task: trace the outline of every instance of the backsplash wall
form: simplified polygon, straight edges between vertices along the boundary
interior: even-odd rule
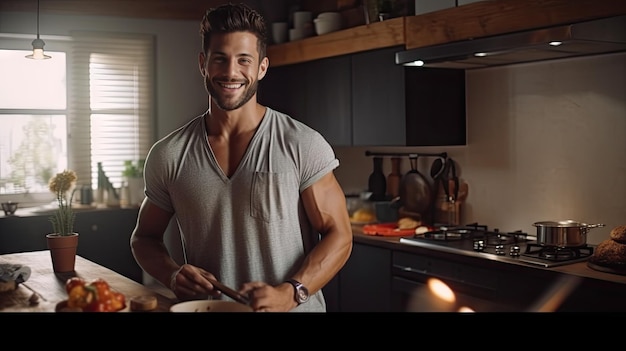
[[[522,230],[534,235],[537,229],[531,225],[536,221],[571,219],[591,224],[602,223],[607,227],[590,230],[587,239],[589,244],[597,244],[607,238],[612,227],[626,224],[626,53],[568,59],[467,71],[467,105],[468,145],[458,147],[426,148],[336,147],[335,151],[341,163],[335,174],[347,194],[367,190],[367,179],[372,170],[372,159],[364,155],[366,150],[386,152],[446,152],[457,161],[459,176],[469,184],[469,196],[462,210],[463,223],[477,222],[505,231]],[[428,177],[432,158],[420,158],[418,169]],[[390,159],[384,158],[385,175],[390,173]],[[403,158],[403,173],[409,170],[408,158]]]

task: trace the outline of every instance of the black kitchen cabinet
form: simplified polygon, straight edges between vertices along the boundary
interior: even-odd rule
[[[75,230],[80,234],[78,250],[79,255],[124,275],[138,282],[142,282],[142,271],[133,257],[130,247],[130,237],[135,226],[139,210],[133,209],[122,209],[120,210],[100,211],[77,214],[76,219]]]
[[[386,312],[390,311],[391,301],[391,250],[387,249],[354,242],[353,246],[352,253],[350,258],[339,274],[339,310],[342,312]]]
[[[130,247],[130,236],[136,224],[138,209],[104,209],[91,211],[77,212],[74,231],[80,234],[77,254],[87,259],[102,265],[138,282],[142,282],[142,270],[134,260]],[[0,254],[44,250],[48,250],[45,235],[51,232],[52,227],[49,221],[49,215],[26,215],[0,218]]]
[[[327,59],[314,61],[302,64],[270,68],[266,77],[262,80],[259,90],[259,101],[264,104],[274,109],[288,114],[294,118],[303,122],[319,132],[333,145],[347,146],[351,144],[352,134],[351,123],[350,56],[340,56]]]
[[[340,56],[327,59],[313,61],[305,65],[304,94],[306,98],[304,119],[305,123],[320,132],[331,144],[339,146],[350,146],[352,138],[351,111],[351,89],[350,56]]]
[[[466,143],[465,94],[465,74],[463,70],[408,67],[395,64],[395,53],[404,49],[400,46],[317,60],[298,64],[270,68],[259,89],[259,102],[286,113],[316,129],[334,146],[431,146],[462,145]]]
[[[304,121],[306,116],[306,96],[300,86],[305,83],[305,66],[302,64],[291,65],[278,67],[272,67],[270,61],[270,67],[265,77],[261,80],[258,92],[258,96],[259,102],[273,109],[287,114],[300,121]]]
[[[352,55],[352,112],[353,146],[406,146],[405,108],[404,67],[394,63],[396,52],[402,50],[402,47],[397,47],[370,51]]]
[[[406,105],[406,146],[443,146],[466,145],[466,106],[465,83],[465,71],[456,69],[417,67],[404,67]]]

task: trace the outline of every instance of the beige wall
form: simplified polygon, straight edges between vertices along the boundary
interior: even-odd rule
[[[604,223],[607,227],[590,230],[587,243],[596,244],[608,238],[609,230],[618,225],[626,225],[626,53],[467,71],[468,146],[437,148],[335,148],[341,165],[336,174],[345,191],[349,193],[366,189],[372,162],[370,157],[365,157],[365,151],[434,152],[445,151],[460,164],[460,175],[470,186],[469,196],[463,210],[463,223],[478,222],[503,231],[523,230],[535,235],[534,221],[572,219],[589,223]],[[420,159],[419,168],[428,176],[432,159]],[[384,159],[385,173],[389,174],[390,160]],[[403,159],[403,172],[409,169],[408,159]]]

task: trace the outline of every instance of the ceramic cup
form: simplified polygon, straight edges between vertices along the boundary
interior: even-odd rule
[[[286,22],[274,22],[272,25],[272,38],[274,43],[277,44],[283,43],[287,41],[288,33],[288,23]]]
[[[319,19],[329,20],[332,21],[341,23],[341,14],[338,12],[322,12],[316,17]]]
[[[315,31],[317,35],[321,35],[339,30],[341,26],[340,22],[325,19],[321,18],[317,18],[314,20],[315,30]]]
[[[306,37],[306,32],[304,28],[292,28],[290,29],[289,30],[289,40],[291,41],[298,40],[302,39]]]
[[[297,11],[293,13],[294,19],[294,28],[304,28],[311,25],[313,19],[311,11]]]

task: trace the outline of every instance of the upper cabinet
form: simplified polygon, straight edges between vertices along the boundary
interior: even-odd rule
[[[402,146],[406,146],[405,131],[406,127],[405,120],[405,86],[404,67],[394,64],[395,52],[402,48],[392,47],[355,54],[351,55],[352,83],[351,87],[352,95],[352,127],[353,135],[352,146]]]
[[[270,66],[268,73],[260,83],[258,94],[259,102],[278,111],[283,112],[317,130],[332,144],[346,146],[351,145],[352,136],[351,121],[351,89],[350,56],[339,56],[300,64],[275,67]]]
[[[271,66],[282,66],[325,58],[401,45],[409,49],[521,31],[626,14],[626,1],[610,0],[488,0],[414,16],[400,17],[350,28],[327,34],[267,47]]]
[[[393,57],[398,48],[388,48],[360,53],[320,59],[308,62],[271,68],[260,84],[259,93],[259,101],[263,104],[290,115],[317,130],[334,146],[359,146],[382,145],[405,146],[405,112],[404,67],[393,64]]]
[[[403,47],[391,47],[271,68],[259,85],[259,102],[277,110],[288,114],[317,130],[334,146],[425,146],[464,145],[466,141],[465,126],[465,74],[463,70],[429,69],[402,66],[394,64],[394,54]]]

